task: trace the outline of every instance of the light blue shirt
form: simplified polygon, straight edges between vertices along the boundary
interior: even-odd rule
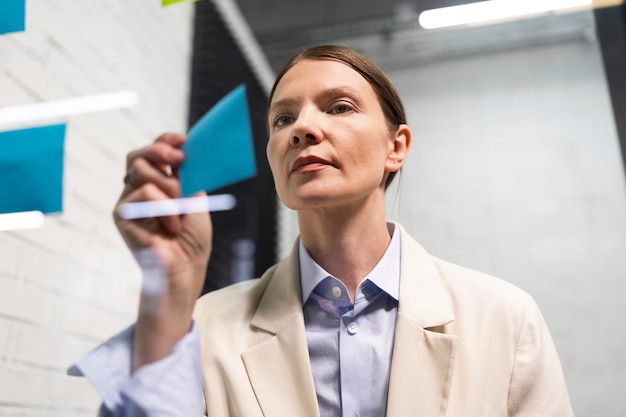
[[[190,332],[177,343],[173,351],[168,357],[140,368],[131,377],[132,344],[134,327],[130,327],[99,346],[80,360],[68,370],[68,374],[76,376],[86,376],[101,397],[103,402],[99,413],[99,417],[170,417],[174,416],[189,417],[200,417],[205,415],[198,328],[194,322]]]
[[[303,244],[299,243],[300,268],[306,335],[311,365],[321,416],[362,417],[384,417],[386,413],[387,397],[399,292],[400,262],[400,233],[394,233],[390,244],[381,260],[357,287],[354,305],[350,300],[348,292],[343,283],[328,273],[311,258]]]
[[[302,245],[300,249],[302,291],[307,341],[321,416],[380,417],[385,415],[397,306],[400,271],[400,234],[396,232],[382,259],[358,287],[354,305],[350,303],[345,286],[338,280],[328,274],[312,260]],[[89,353],[68,370],[69,375],[86,376],[104,401],[99,416],[123,417],[200,416],[205,415],[199,337],[199,332],[195,323],[190,332],[177,343],[172,353],[164,359],[142,367],[131,376],[133,326],[118,334]]]

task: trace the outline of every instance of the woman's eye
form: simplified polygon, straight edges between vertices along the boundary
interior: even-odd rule
[[[333,106],[332,111],[332,113],[336,114],[340,114],[348,112],[352,110],[352,107],[347,104],[341,103]]]
[[[284,126],[292,122],[293,120],[294,119],[290,116],[285,115],[281,115],[274,120],[274,126],[279,127]]]

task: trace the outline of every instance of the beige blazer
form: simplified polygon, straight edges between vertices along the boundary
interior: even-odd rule
[[[558,356],[538,308],[529,295],[504,281],[448,263],[431,256],[401,228],[401,275],[400,294],[389,387],[387,417],[417,416],[482,417],[499,416],[550,417],[573,416]],[[306,341],[300,290],[297,244],[289,257],[271,268],[259,279],[240,283],[203,296],[198,302],[195,317],[201,329],[202,366],[208,417],[238,416],[243,417],[313,417],[319,414]]]

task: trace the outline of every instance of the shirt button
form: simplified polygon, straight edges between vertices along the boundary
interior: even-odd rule
[[[336,286],[332,288],[332,295],[336,298],[340,298],[343,293],[342,289],[340,287]]]
[[[347,330],[350,335],[353,335],[357,333],[358,329],[358,327],[356,323],[354,321],[347,326]]]

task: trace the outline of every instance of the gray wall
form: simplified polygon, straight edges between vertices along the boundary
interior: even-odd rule
[[[448,61],[389,73],[404,98],[414,135],[411,153],[403,172],[400,191],[388,190],[388,216],[401,222],[431,253],[450,261],[496,275],[525,289],[539,302],[561,357],[577,417],[614,417],[626,415],[626,326],[623,321],[626,314],[626,205],[623,170],[609,97],[596,41],[581,41]]]

